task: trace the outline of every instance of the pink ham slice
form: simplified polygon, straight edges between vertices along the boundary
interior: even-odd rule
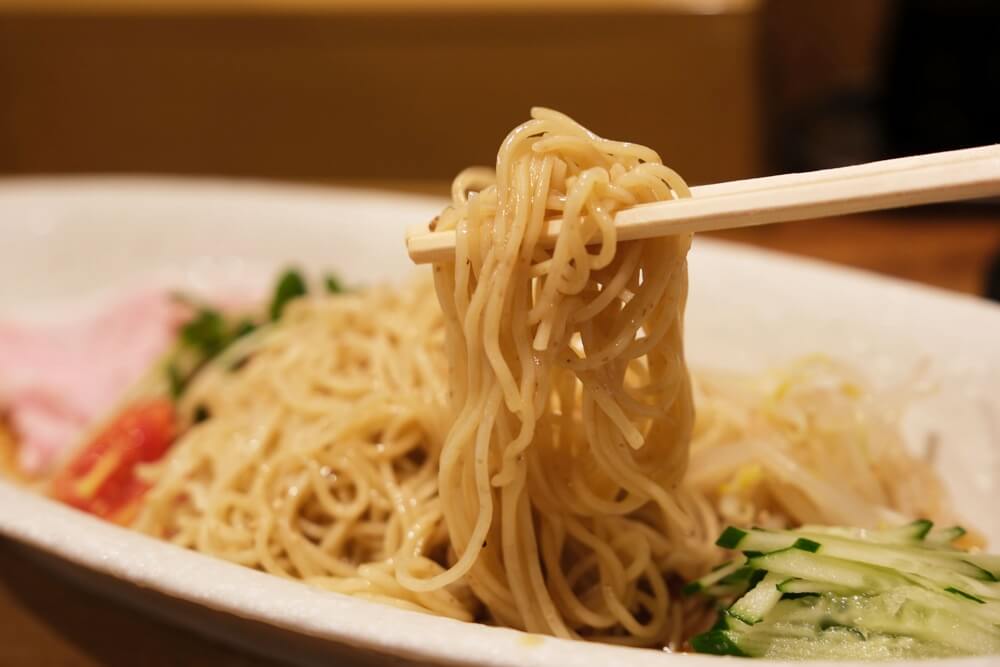
[[[0,322],[0,404],[19,439],[20,467],[29,474],[40,474],[50,470],[66,451],[75,445],[87,429],[111,410],[134,383],[138,382],[171,346],[177,329],[189,311],[171,299],[167,291],[149,290],[128,297],[97,315],[77,321],[46,325]]]

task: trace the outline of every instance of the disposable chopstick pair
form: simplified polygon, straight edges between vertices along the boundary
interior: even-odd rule
[[[619,240],[626,241],[680,233],[727,229],[825,217],[933,203],[1000,196],[1000,144],[869,163],[847,167],[713,184],[692,188],[692,197],[635,206],[618,211],[615,220]],[[426,227],[410,231],[406,238],[409,255],[416,264],[445,260],[454,252],[455,234],[451,231],[431,232]],[[554,219],[548,222],[541,242],[551,244],[558,235],[562,220]]]

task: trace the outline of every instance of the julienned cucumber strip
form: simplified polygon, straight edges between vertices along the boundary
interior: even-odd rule
[[[736,598],[715,628],[692,639],[693,649],[705,653],[776,658],[881,659],[1000,654],[1000,556],[967,553],[950,545],[965,533],[960,527],[935,530],[929,521],[917,521],[904,526],[875,530],[813,526],[791,531],[726,529],[717,541],[720,546],[745,552],[746,563],[731,562],[722,575],[711,573],[712,581],[695,589],[707,594],[718,592]],[[738,591],[742,577],[748,577],[740,595]]]
[[[792,577],[812,582],[817,582],[847,589],[854,592],[881,591],[908,584],[907,579],[896,571],[863,563],[853,562],[801,551],[797,549],[789,548],[748,560],[749,567],[755,568],[782,575],[782,580]]]
[[[946,564],[925,562],[918,558],[883,552],[879,549],[870,549],[862,554],[845,555],[843,551],[831,549],[821,549],[815,555],[828,560],[801,558],[801,551],[790,548],[762,556],[766,565],[772,556],[788,567],[810,567],[810,563],[823,563],[824,570],[813,575],[815,579],[835,584],[847,585],[859,592],[882,590],[892,586],[913,583],[930,588],[945,589],[951,587],[973,595],[990,598],[1000,595],[1000,588],[990,583],[974,579],[950,567]],[[852,571],[855,577],[853,584],[842,577],[849,576]],[[799,570],[785,572],[791,576],[800,576]],[[825,578],[825,573],[839,578],[832,580]]]
[[[958,575],[979,581],[995,582],[997,578],[992,571],[976,563],[977,555],[952,550],[924,549],[917,543],[907,546],[873,542],[832,535],[825,535],[803,531],[774,531],[752,530],[746,532],[738,541],[738,549],[767,553],[792,548],[914,573],[946,586],[954,582],[953,576]],[[978,560],[988,567],[1000,564],[994,557],[984,556]]]
[[[748,531],[730,527],[721,535],[716,544],[721,547],[729,549],[738,549],[745,552],[758,552],[763,553],[791,547],[813,552],[818,550],[820,544],[811,539],[800,537],[792,537],[788,534],[755,529]]]
[[[938,567],[944,567],[978,580],[993,581],[1000,579],[1000,556],[980,553],[974,554],[965,552],[943,544],[933,545],[923,541],[908,545],[894,544],[878,544],[883,548],[872,551],[868,551],[869,555],[884,554],[883,561],[893,558],[915,558]],[[872,547],[872,543],[867,540],[834,536],[824,539],[822,535],[803,529],[797,532],[799,541],[810,538],[820,543],[820,552],[852,558],[851,549]],[[935,548],[937,545],[945,548]]]
[[[690,582],[682,588],[682,592],[687,595],[702,591],[714,585],[736,573],[746,565],[746,558],[739,558],[716,568],[708,574],[696,580]],[[745,574],[749,577],[749,570]]]
[[[842,527],[811,525],[802,526],[800,530],[804,533],[815,534],[823,534],[861,540],[878,543],[906,545],[910,545],[924,541],[933,527],[933,523],[925,519],[920,519],[902,526],[879,529],[867,529],[850,527],[846,528]],[[960,535],[964,533],[964,529]]]
[[[960,526],[952,526],[952,527],[933,530],[928,534],[924,541],[930,545],[939,545],[950,546],[955,541],[962,537],[966,534],[966,530]]]
[[[946,647],[918,641],[907,637],[892,637],[878,636],[870,638],[861,637],[845,628],[830,628],[818,636],[796,637],[780,633],[758,634],[751,636],[739,635],[731,630],[717,630],[702,634],[692,640],[693,650],[703,653],[747,657],[762,657],[792,660],[900,660],[919,656],[929,658],[942,658],[962,655]]]
[[[783,593],[793,595],[818,595],[824,593],[834,593],[842,595],[850,595],[855,594],[855,590],[848,587],[826,582],[820,582],[792,577],[784,579],[777,587]]]
[[[761,622],[766,614],[774,607],[782,597],[783,593],[778,589],[778,585],[786,578],[770,572],[754,587],[729,608],[726,612],[734,618],[746,624],[751,625]]]
[[[727,655],[743,657],[754,657],[742,651],[739,645],[740,637],[733,632],[723,629],[716,629],[695,636],[691,641],[692,648],[697,652],[715,655]]]

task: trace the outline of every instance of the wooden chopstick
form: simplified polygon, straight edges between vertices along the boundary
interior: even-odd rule
[[[794,186],[867,176],[872,176],[889,172],[899,172],[936,166],[961,164],[976,160],[1000,157],[1000,144],[884,160],[843,167],[807,172],[795,173],[695,186],[691,188],[692,196],[700,198],[744,193],[758,190]]]
[[[714,184],[692,188],[692,198],[645,204],[618,211],[615,220],[619,240],[625,241],[682,233],[725,229],[834,216],[845,214],[1000,195],[1000,144],[870,163],[848,167]],[[429,232],[426,226],[409,231],[407,238],[408,253],[414,262],[423,263],[446,260],[454,251],[455,232]],[[557,237],[562,220],[548,221],[542,241],[550,243]]]

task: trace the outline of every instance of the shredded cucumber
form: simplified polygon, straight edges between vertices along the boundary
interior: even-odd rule
[[[802,526],[800,530],[805,533],[830,535],[862,540],[869,542],[904,545],[918,543],[925,540],[934,525],[931,521],[921,519],[902,526],[879,529],[866,529],[862,528],[810,525]]]
[[[745,558],[736,560],[685,587],[685,592],[736,597],[713,629],[692,639],[693,649],[705,653],[786,659],[893,659],[1000,654],[1000,556],[963,552],[950,544],[966,532],[958,527],[935,530],[931,522],[922,520],[902,526],[876,530],[815,526],[785,531],[727,528],[716,542],[721,546],[742,551]]]
[[[711,572],[700,579],[688,583],[683,590],[684,594],[689,594],[701,591],[706,591],[711,589],[722,583],[733,583],[740,580],[741,577],[734,578],[734,575],[749,574],[749,570],[745,570],[746,558],[739,558],[739,559],[723,564],[716,568]],[[741,578],[745,582],[745,576]]]
[[[782,598],[783,592],[778,589],[778,585],[785,579],[781,576],[773,573],[768,573],[757,585],[744,595],[728,609],[727,614],[746,624],[751,625],[761,622],[765,616]]]

